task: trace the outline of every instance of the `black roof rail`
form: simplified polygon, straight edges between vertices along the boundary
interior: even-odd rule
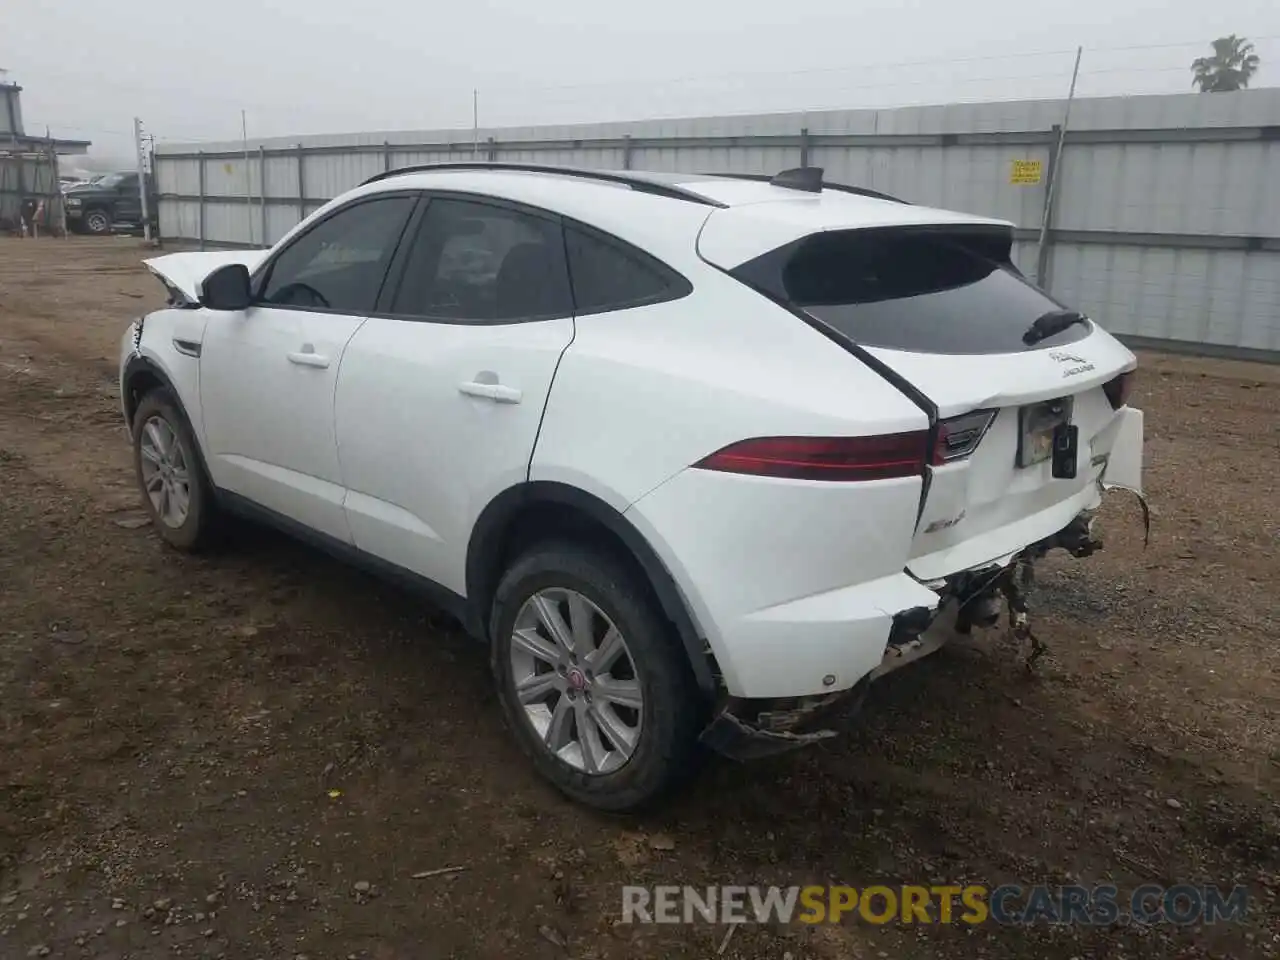
[[[786,188],[817,192],[822,188],[906,205],[910,205],[909,201],[877,191],[861,187],[822,180],[823,168],[813,167],[802,167],[784,171],[776,175],[733,173],[711,174],[714,176],[768,183]]]
[[[363,181],[362,186],[406,174],[458,170],[485,170],[542,173],[581,178],[627,186],[638,192],[721,208],[727,205],[695,192],[673,184],[645,177],[643,173],[618,172],[554,165],[497,161],[466,161],[462,162],[445,162],[413,165],[386,171]]]

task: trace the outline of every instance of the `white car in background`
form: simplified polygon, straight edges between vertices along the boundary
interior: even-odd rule
[[[1126,401],[1136,358],[1105,331],[1027,282],[1011,263],[1009,223],[918,206],[822,180],[822,171],[805,167],[770,178],[623,173],[474,162],[386,172],[323,206],[268,251],[169,254],[146,262],[170,289],[171,305],[135,321],[121,344],[121,391],[141,486],[161,537],[181,550],[203,547],[228,513],[260,518],[362,563],[424,587],[489,648],[500,697],[518,739],[548,780],[576,800],[614,811],[648,804],[687,776],[703,746],[740,758],[793,748],[827,735],[811,727],[817,710],[858,696],[872,679],[977,626],[992,626],[1007,601],[1015,633],[1031,637],[1020,571],[1052,547],[1084,556],[1097,547],[1089,523],[1105,486],[1140,490],[1143,419]]]

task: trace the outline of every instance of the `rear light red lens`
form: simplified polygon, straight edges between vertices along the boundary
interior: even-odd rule
[[[1103,389],[1112,407],[1117,410],[1126,405],[1131,394],[1134,378],[1134,371],[1128,371],[1121,374],[1104,384]]]
[[[774,437],[749,439],[730,445],[693,465],[698,468],[731,473],[794,479],[847,482],[918,476],[923,472],[929,450],[929,435],[925,430],[903,433],[858,437],[819,438],[815,437]]]

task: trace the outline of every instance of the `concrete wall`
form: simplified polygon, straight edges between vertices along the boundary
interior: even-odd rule
[[[1280,89],[1237,92],[1076,100],[1061,160],[1054,170],[1055,143],[1066,105],[1061,101],[1034,101],[481,130],[475,144],[471,131],[445,130],[270,139],[243,144],[162,145],[155,155],[162,235],[207,244],[271,244],[319,204],[383,170],[410,164],[480,159],[668,171],[772,173],[805,163],[825,168],[827,179],[858,184],[918,202],[1004,218],[1017,225],[1015,260],[1060,298],[1085,310],[1116,333],[1206,352],[1280,354]],[[1050,180],[1054,181],[1054,212],[1044,252],[1037,243]],[[1015,161],[1040,161],[1039,180],[1012,183]]]

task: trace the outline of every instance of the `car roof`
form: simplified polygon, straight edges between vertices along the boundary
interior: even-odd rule
[[[762,202],[793,197],[802,183],[812,187],[819,183],[822,189],[904,203],[897,198],[872,190],[855,186],[822,182],[822,168],[800,168],[784,172],[776,177],[742,173],[698,173],[600,169],[520,162],[488,161],[430,163],[385,171],[365,181],[364,185],[416,175],[458,172],[516,173],[559,178],[579,186],[592,183],[622,186],[644,193],[714,206],[727,206],[748,202]],[[806,192],[821,192],[820,188]]]
[[[823,183],[820,189],[800,189],[750,175],[600,170],[518,163],[476,162],[430,164],[390,171],[373,177],[347,196],[396,190],[451,190],[522,203],[575,219],[616,235],[675,265],[695,253],[694,240],[701,234],[700,248],[714,236],[722,238],[710,246],[725,247],[713,261],[725,266],[807,234],[830,230],[920,225],[1012,227],[1005,221],[919,206],[856,187]],[[805,171],[820,180],[823,172],[812,167]],[[800,171],[789,171],[774,179],[781,180]]]
[[[403,190],[447,191],[522,204],[575,220],[616,236],[679,268],[697,258],[694,241],[703,223],[716,206],[706,202],[675,201],[666,196],[639,191],[622,182],[564,175],[541,174],[509,169],[442,166],[438,168],[391,171],[329,202],[336,205],[356,196]]]
[[[362,186],[380,183],[424,188],[457,185],[457,175],[467,175],[467,179],[492,177],[497,184],[529,185],[533,181],[567,195],[580,192],[593,193],[600,187],[622,188],[660,198],[716,207],[734,207],[759,203],[790,204],[803,200],[809,210],[825,201],[848,196],[868,203],[839,204],[846,215],[861,209],[875,222],[893,218],[883,206],[890,203],[904,222],[917,222],[920,218],[902,208],[914,206],[902,200],[877,191],[852,185],[825,182],[821,168],[807,167],[785,171],[776,176],[739,173],[698,173],[597,169],[518,162],[466,161],[425,164],[387,171],[370,178]]]

